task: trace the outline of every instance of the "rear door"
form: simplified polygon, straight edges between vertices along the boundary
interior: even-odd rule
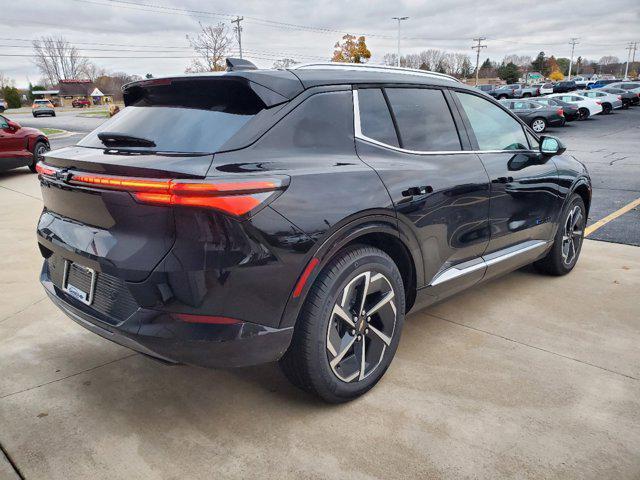
[[[464,276],[449,275],[457,267],[475,265],[481,266],[481,255],[488,243],[489,183],[483,165],[475,154],[467,150],[469,143],[464,130],[454,120],[448,91],[432,88],[389,88],[360,88],[354,92],[357,151],[362,160],[376,170],[386,186],[395,205],[399,221],[411,229],[420,246],[423,258],[426,283],[431,285],[430,294],[437,298],[444,288],[448,293],[471,286],[481,278],[484,270],[479,268]]]
[[[527,132],[519,122],[498,106],[482,97],[468,92],[455,92],[455,97],[469,129],[472,143],[477,151],[488,174],[491,182],[490,220],[491,236],[484,258],[491,265],[486,272],[489,276],[512,268],[514,263],[523,264],[543,251],[554,232],[554,223],[559,209],[558,174],[554,161],[540,155],[533,135]],[[508,261],[494,260],[499,257]]]

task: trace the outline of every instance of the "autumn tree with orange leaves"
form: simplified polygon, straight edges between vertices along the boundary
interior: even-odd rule
[[[347,34],[342,37],[343,42],[337,41],[334,47],[334,53],[332,59],[333,62],[349,63],[365,63],[371,58],[371,53],[367,47],[364,35],[356,38],[354,35]]]

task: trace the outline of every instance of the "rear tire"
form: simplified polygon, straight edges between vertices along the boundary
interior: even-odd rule
[[[605,115],[611,114],[613,109],[612,110],[612,105],[608,103],[603,103],[605,104],[602,104],[603,111],[601,112]]]
[[[589,110],[587,108],[583,107],[581,107],[578,112],[579,112],[578,120],[585,120],[589,118],[590,114]]]
[[[499,95],[498,98],[498,100],[501,100],[509,98],[506,96],[508,95]]]
[[[529,93],[524,93],[523,96],[523,98],[530,98],[531,96],[531,94]]]
[[[547,126],[547,122],[544,118],[538,117],[540,118],[535,118],[531,123],[531,128],[537,133],[542,133],[546,130]]]
[[[568,274],[574,267],[578,260],[584,237],[584,231],[587,217],[584,203],[580,195],[574,193],[570,198],[562,214],[552,248],[544,258],[535,262],[534,266],[539,272],[558,276]]]
[[[372,388],[384,374],[394,357],[399,341],[404,319],[405,307],[404,287],[398,267],[387,254],[376,248],[363,245],[355,245],[340,252],[323,268],[310,289],[296,324],[291,345],[280,361],[280,365],[285,375],[295,386],[314,394],[329,403],[342,403],[362,395]],[[362,292],[367,292],[364,302]]]

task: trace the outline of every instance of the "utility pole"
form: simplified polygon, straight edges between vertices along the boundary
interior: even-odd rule
[[[401,25],[401,21],[406,20],[410,17],[406,16],[403,16],[405,17],[392,17],[392,19],[397,20],[398,24],[398,28],[397,47],[397,66],[400,67],[400,47]]]
[[[477,38],[474,38],[473,41],[477,42],[477,45],[472,46],[471,48],[477,50],[476,69],[475,87],[476,86],[478,86],[479,72],[479,62],[480,52],[482,48],[487,48],[487,46],[480,43],[485,40],[486,40],[486,37],[481,37]]]
[[[569,69],[568,76],[568,80],[571,80],[571,76],[572,70],[573,61],[575,45],[579,43],[580,42],[577,42],[578,38],[576,37],[572,37],[569,43],[570,43],[571,47],[571,55]]]
[[[624,79],[627,80],[628,78],[628,74],[629,62],[631,57],[631,53],[634,48],[634,42],[630,42],[626,48],[628,51],[628,56],[625,68]]]
[[[240,24],[240,23],[243,19],[243,17],[237,16],[236,19],[232,20],[231,23],[235,23],[237,25],[233,28],[235,28],[237,36],[239,48],[239,55],[241,59],[243,58],[242,53],[242,49],[241,36],[242,28]]]
[[[634,42],[632,58],[632,63],[631,61],[632,66],[634,65],[635,61],[635,56],[637,48],[637,43],[639,42]],[[636,71],[637,73],[637,70]]]

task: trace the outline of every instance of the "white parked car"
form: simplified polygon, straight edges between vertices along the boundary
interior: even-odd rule
[[[621,109],[623,105],[622,98],[620,95],[617,95],[597,89],[595,90],[589,90],[577,91],[576,93],[586,97],[591,98],[595,100],[601,104],[603,110],[602,113],[607,114],[611,113],[614,109]]]
[[[548,95],[551,98],[557,98],[565,102],[577,105],[579,110],[580,119],[585,119],[591,116],[601,113],[603,110],[602,105],[595,100],[573,92],[568,93],[559,93]]]
[[[586,88],[590,80],[584,77],[580,76],[576,76],[571,79],[571,80],[575,81],[577,86],[581,88]]]
[[[536,87],[539,89],[539,94],[541,95],[545,95],[553,93],[553,84],[551,83],[539,83],[531,86]]]

